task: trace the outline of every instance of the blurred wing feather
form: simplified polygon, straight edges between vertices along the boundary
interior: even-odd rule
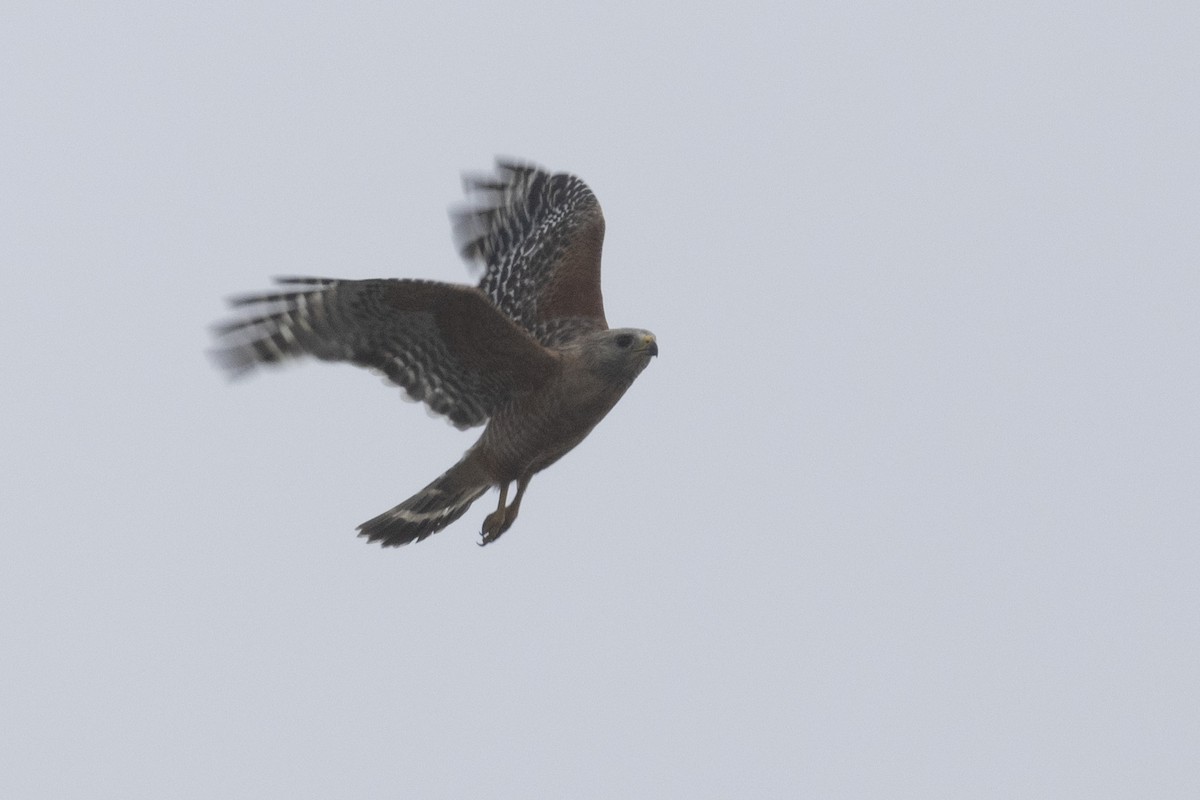
[[[482,424],[510,397],[541,385],[557,370],[557,359],[529,334],[499,312],[479,290],[470,287],[418,280],[375,280],[347,281],[318,278],[279,278],[288,290],[234,298],[230,303],[243,314],[217,327],[218,347],[213,355],[231,374],[242,374],[259,366],[308,355],[324,360],[343,361],[379,370],[410,395],[461,428]]]
[[[583,181],[569,174],[550,174],[534,166],[498,160],[495,176],[466,178],[467,204],[452,213],[455,237],[464,259],[485,266],[479,287],[501,311],[547,345],[561,344],[584,332],[607,328],[600,283],[604,220],[598,200]]]

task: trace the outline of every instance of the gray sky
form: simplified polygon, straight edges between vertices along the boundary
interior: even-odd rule
[[[393,4],[10,4],[0,28],[0,262],[5,278],[0,574],[0,796],[29,798],[618,797],[1200,797],[1200,492],[1198,211],[1200,207],[1200,14],[1194,4],[1005,3],[648,5],[643,3],[479,6],[442,2]],[[312,363],[228,385],[203,355],[226,295],[265,288],[275,274],[471,279],[452,249],[445,209],[460,198],[459,172],[486,169],[499,152],[583,176],[605,204],[605,300],[611,323],[655,330],[662,353],[586,443],[532,483],[517,526],[493,548],[474,546],[493,493],[453,527],[414,547],[384,551],[355,539],[354,527],[424,486],[473,442],[362,370]]]

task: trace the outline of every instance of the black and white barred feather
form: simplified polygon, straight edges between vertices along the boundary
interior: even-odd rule
[[[451,286],[425,281],[380,279],[360,281],[294,277],[276,279],[281,284],[297,288],[281,292],[256,294],[233,298],[231,304],[246,314],[216,327],[218,346],[213,356],[232,375],[239,376],[262,364],[271,364],[306,355],[329,361],[343,361],[378,370],[404,389],[413,400],[426,403],[433,412],[445,415],[460,429],[482,424],[508,396],[511,387],[496,375],[466,367],[448,345],[430,311],[397,309],[394,299],[397,295],[455,290]]]
[[[426,487],[399,505],[358,526],[359,534],[371,542],[378,542],[384,546],[400,546],[422,540],[446,527],[461,517],[480,496],[487,492],[491,484],[491,478],[479,469],[469,450],[467,455]]]
[[[606,325],[599,288],[600,253],[605,223],[598,199],[582,180],[567,173],[551,174],[530,165],[498,159],[495,177],[469,177],[464,180],[469,203],[452,213],[455,240],[465,260],[484,264],[485,270],[478,287],[507,315],[548,346],[557,346]],[[587,313],[557,314],[555,308],[562,305],[564,291],[578,295],[567,299],[576,303],[586,293]],[[572,286],[562,287],[564,273],[581,272],[590,282],[585,293]]]

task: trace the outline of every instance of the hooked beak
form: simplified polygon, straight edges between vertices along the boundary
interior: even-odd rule
[[[643,345],[640,349],[649,352],[650,356],[658,356],[658,347],[656,339],[653,335],[646,335],[643,339]]]

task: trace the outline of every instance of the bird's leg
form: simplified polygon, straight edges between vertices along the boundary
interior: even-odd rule
[[[500,485],[500,497],[497,509],[486,517],[483,523],[481,534],[482,538],[481,546],[488,544],[500,536],[506,528],[504,524],[506,513],[506,502],[509,483],[505,482]]]
[[[511,505],[506,509],[504,521],[496,537],[505,532],[511,527],[517,517],[521,501],[532,476],[527,474],[518,480],[516,495]]]

